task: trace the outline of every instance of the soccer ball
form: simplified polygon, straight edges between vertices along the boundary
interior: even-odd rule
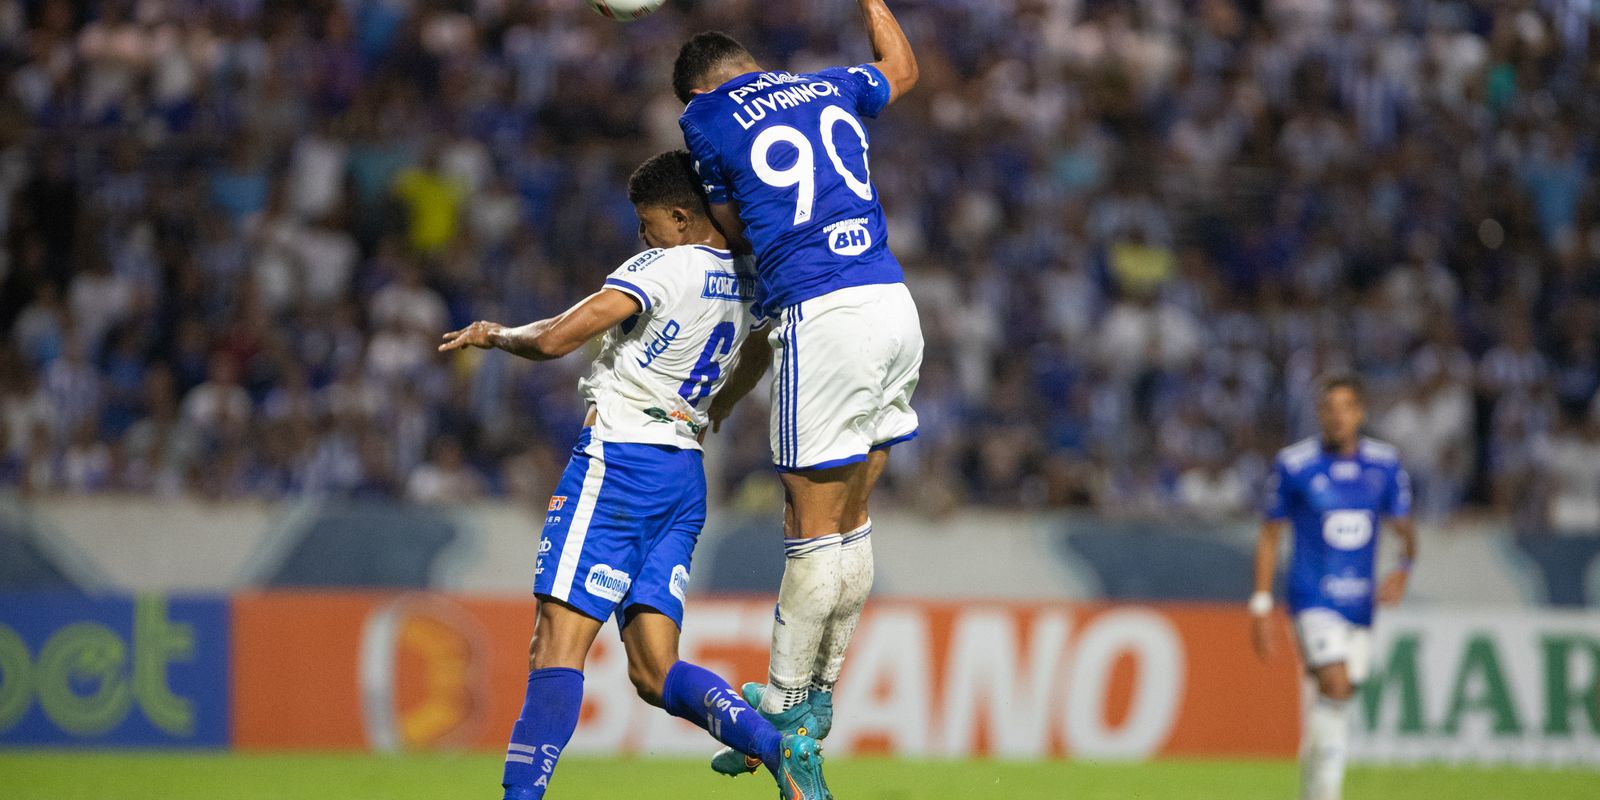
[[[621,21],[630,21],[639,19],[652,13],[664,4],[665,0],[588,0],[590,6],[598,13],[610,19]]]

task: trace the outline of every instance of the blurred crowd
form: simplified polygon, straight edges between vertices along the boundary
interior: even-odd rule
[[[934,510],[967,504],[1229,517],[1251,513],[1274,451],[1314,430],[1311,385],[1319,372],[1354,367],[1369,381],[1372,432],[1400,446],[1427,517],[1490,506],[1529,530],[1600,532],[1600,152],[1600,16],[1591,0],[902,0],[893,4],[919,52],[922,83],[872,127],[874,175],[927,332],[919,441],[896,450],[888,494]],[[870,60],[853,1],[682,0],[631,26],[600,19],[579,0],[0,0],[0,277],[0,484],[32,491],[129,491],[225,498],[314,494],[452,502],[496,494],[541,503],[582,420],[576,389],[584,359],[532,365],[500,353],[442,357],[432,352],[440,333],[478,318],[520,323],[560,311],[638,248],[624,178],[647,155],[681,144],[668,79],[675,48],[694,30],[727,29],[769,65],[805,69]],[[763,398],[756,395],[712,443],[715,484],[733,498],[771,499]]]

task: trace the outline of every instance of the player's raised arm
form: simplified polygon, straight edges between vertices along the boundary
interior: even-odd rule
[[[859,0],[875,61],[873,65],[889,80],[891,104],[913,88],[919,77],[919,70],[913,49],[896,19],[883,0]]]
[[[472,347],[483,349],[499,349],[532,360],[541,361],[559,358],[572,352],[594,337],[619,324],[642,309],[639,302],[628,294],[612,289],[602,289],[557,316],[516,327],[507,327],[490,321],[477,321],[462,329],[444,334],[444,343],[437,349],[442,352]]]

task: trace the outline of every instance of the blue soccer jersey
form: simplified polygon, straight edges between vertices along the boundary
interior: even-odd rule
[[[868,65],[804,74],[777,71],[745,74],[691,100],[679,121],[711,203],[735,202],[757,260],[757,305],[766,314],[845,287],[903,282],[903,271],[888,247],[884,214],[870,176],[868,134],[860,119],[874,117],[890,102],[889,82],[877,68]]]
[[[1294,529],[1287,591],[1289,608],[1296,613],[1309,608],[1327,608],[1338,612],[1354,624],[1370,626],[1373,615],[1377,542],[1381,519],[1409,516],[1411,499],[1409,480],[1392,445],[1370,439],[1362,439],[1354,457],[1329,453],[1318,439],[1306,439],[1279,452],[1268,489],[1266,517],[1271,520],[1287,520]]]

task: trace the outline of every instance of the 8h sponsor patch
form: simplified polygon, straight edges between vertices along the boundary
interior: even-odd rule
[[[865,217],[836,222],[824,228],[830,250],[838,255],[847,256],[855,256],[864,252],[871,246],[871,236],[866,226],[868,221]]]

